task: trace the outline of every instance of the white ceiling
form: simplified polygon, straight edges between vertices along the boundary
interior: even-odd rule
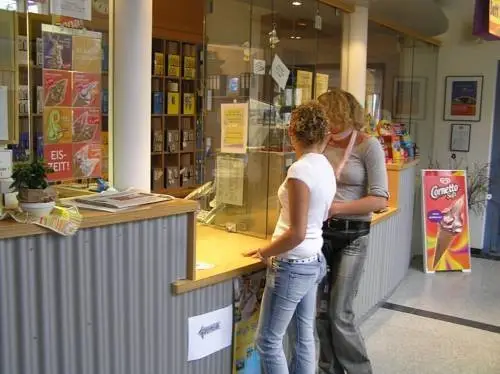
[[[370,0],[370,15],[384,21],[410,29],[424,36],[433,37],[440,35],[446,32],[448,28],[448,20],[440,5],[449,5],[455,2],[455,0]],[[349,4],[362,3],[366,3],[368,0],[344,0],[344,2]]]

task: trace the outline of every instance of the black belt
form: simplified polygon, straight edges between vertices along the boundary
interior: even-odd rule
[[[342,231],[357,231],[370,230],[371,222],[365,221],[356,220],[334,219],[330,219],[325,222],[323,228],[326,229],[330,229]]]

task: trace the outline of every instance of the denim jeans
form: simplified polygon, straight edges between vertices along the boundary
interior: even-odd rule
[[[281,260],[275,259],[268,270],[265,288],[262,303],[256,341],[256,346],[261,358],[263,374],[314,374],[316,370],[314,330],[314,322],[316,309],[317,291],[318,285],[326,273],[326,261],[321,254],[315,261],[307,263],[289,263]],[[292,359],[288,368],[282,342],[288,327],[298,341],[292,353]]]
[[[364,266],[369,238],[369,229],[364,232],[346,232],[324,229],[324,235],[325,243],[323,249],[330,270],[327,276],[320,286],[318,316],[316,320],[317,332],[316,340],[320,342],[319,357],[319,374],[371,374],[372,370],[363,339],[358,327],[355,322],[355,316],[353,310],[353,302],[357,294],[361,277],[364,271]]]

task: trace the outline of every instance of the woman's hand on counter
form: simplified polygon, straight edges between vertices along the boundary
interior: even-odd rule
[[[243,254],[244,257],[249,257],[257,259],[259,259],[259,260],[267,265],[269,265],[271,260],[270,259],[272,258],[262,256],[261,251],[260,249],[255,249],[244,253]]]

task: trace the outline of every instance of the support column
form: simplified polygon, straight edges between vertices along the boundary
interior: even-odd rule
[[[115,0],[114,20],[113,91],[113,166],[113,184],[117,189],[136,188],[146,191],[150,191],[151,185],[151,81],[152,47],[152,0]]]
[[[368,21],[368,7],[357,5],[354,13],[345,13],[343,19],[342,65],[341,84],[341,88],[353,94],[363,107],[365,106],[366,92],[367,53]]]

